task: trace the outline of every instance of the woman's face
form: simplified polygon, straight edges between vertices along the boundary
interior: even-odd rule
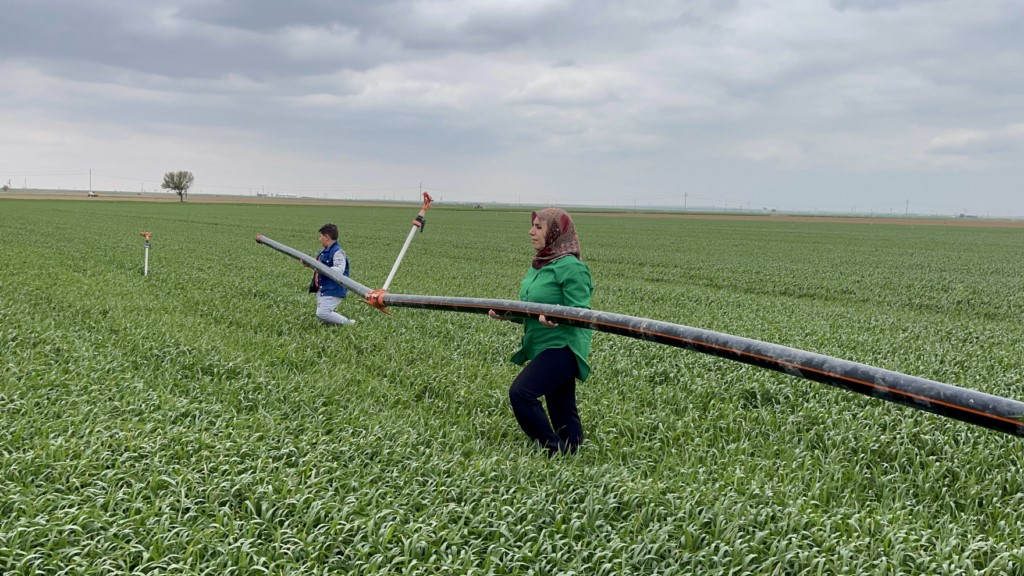
[[[534,218],[529,234],[531,239],[531,243],[533,248],[538,251],[542,250],[545,246],[546,242],[545,240],[548,226],[547,222],[539,218]]]

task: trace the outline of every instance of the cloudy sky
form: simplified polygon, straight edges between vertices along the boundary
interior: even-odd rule
[[[194,193],[244,194],[260,191],[327,197],[415,199],[420,186],[447,201],[710,207],[737,209],[1024,216],[1024,3],[1019,0],[402,0],[351,1],[333,0],[0,0],[0,179],[14,187],[88,188],[103,190],[153,190],[170,169],[195,173]]]

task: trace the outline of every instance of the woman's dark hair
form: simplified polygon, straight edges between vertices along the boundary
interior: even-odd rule
[[[333,240],[337,240],[339,235],[338,227],[334,224],[329,223],[322,226],[319,230],[320,233],[329,236]]]

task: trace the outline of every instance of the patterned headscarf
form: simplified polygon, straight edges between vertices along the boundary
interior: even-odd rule
[[[573,222],[568,213],[559,208],[547,208],[537,212],[532,212],[531,223],[537,218],[547,223],[547,229],[544,247],[538,251],[532,262],[532,268],[538,269],[560,258],[571,255],[581,260],[580,246]]]

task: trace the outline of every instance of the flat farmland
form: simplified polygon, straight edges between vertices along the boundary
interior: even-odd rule
[[[318,250],[317,230],[325,221],[338,224],[355,280],[373,288],[382,284],[410,228],[415,207],[379,206],[80,201],[4,199],[0,204],[0,567],[4,574],[227,574],[1012,574],[1024,572],[1024,463],[1021,439],[804,380],[691,352],[607,334],[595,334],[591,378],[577,390],[587,440],[576,457],[549,459],[526,441],[508,407],[507,388],[519,369],[507,361],[518,343],[518,327],[476,315],[397,309],[388,317],[350,297],[339,309],[360,324],[338,330],[316,323],[307,268],[253,241],[257,232],[311,254]],[[580,214],[575,220],[595,283],[594,308],[704,328],[807,350],[1011,398],[1024,398],[1024,228],[894,223],[700,219]],[[438,205],[431,209],[391,287],[392,292],[514,299],[532,254],[527,237],[529,210],[455,210]],[[149,276],[143,278],[143,231],[153,232]]]

